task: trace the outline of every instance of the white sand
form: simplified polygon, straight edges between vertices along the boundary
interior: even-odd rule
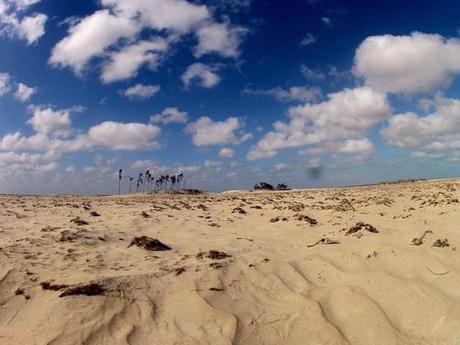
[[[342,189],[291,191],[280,193],[238,193],[189,196],[156,195],[111,197],[0,197],[0,344],[163,344],[428,344],[460,344],[460,253],[456,248],[460,242],[460,179]],[[58,297],[66,288],[54,291],[41,288],[41,282],[74,285],[96,282],[101,289],[96,296],[79,295]],[[127,248],[134,236],[151,236],[171,247],[171,251],[150,251],[134,246]],[[359,221],[373,225],[379,233],[362,230],[346,235],[347,231]],[[216,260],[196,255],[211,250],[223,251],[232,257]],[[436,239],[448,239],[449,247],[432,247]],[[308,219],[300,220],[296,213],[316,219],[319,224],[309,225]],[[413,238],[420,236],[429,230],[418,246],[410,244]],[[69,222],[77,216],[89,225],[79,225]],[[244,209],[248,214],[231,213],[237,207]],[[99,212],[100,217],[90,216],[91,211]],[[141,211],[147,212],[151,217],[142,218]]]

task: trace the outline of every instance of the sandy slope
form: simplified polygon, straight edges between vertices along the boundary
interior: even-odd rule
[[[460,242],[460,180],[421,182],[355,188],[304,191],[212,194],[194,196],[180,195],[162,195],[107,197],[0,197],[0,344],[349,344],[460,344],[460,253],[456,248]],[[127,247],[134,236],[151,236],[171,247],[171,251],[148,251],[137,246]],[[58,297],[70,287],[95,281],[100,289],[94,296],[78,295]],[[210,250],[223,251],[231,257],[213,259],[206,257]],[[432,247],[437,239],[448,239],[448,247]],[[373,225],[350,233],[358,221]],[[71,222],[76,216],[90,224],[80,225]],[[426,232],[425,236],[411,245],[412,240]],[[90,216],[94,210],[101,216]],[[142,217],[143,210],[151,217]]]

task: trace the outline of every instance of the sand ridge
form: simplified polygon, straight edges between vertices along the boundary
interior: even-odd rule
[[[275,192],[240,192],[192,195],[163,193],[140,195],[100,197],[57,196],[43,197],[0,196],[0,344],[337,344],[460,344],[460,254],[457,247],[460,242],[459,180],[439,180],[348,188]]]

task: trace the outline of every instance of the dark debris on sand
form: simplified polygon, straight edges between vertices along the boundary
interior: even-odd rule
[[[60,242],[73,242],[79,240],[89,240],[93,238],[90,236],[88,231],[84,229],[81,229],[76,231],[66,230],[61,231],[60,236],[58,240]]]
[[[176,268],[175,271],[174,270],[176,276],[180,275],[185,272],[186,272],[186,268],[184,267],[178,267],[180,268]]]
[[[51,282],[47,281],[43,282],[40,283],[40,284],[43,290],[59,291],[60,290],[65,289],[69,287],[69,285],[63,284],[55,284]]]
[[[59,297],[64,297],[78,295],[84,295],[89,296],[102,295],[105,291],[106,289],[102,284],[93,282],[88,284],[78,285],[73,287],[67,288],[64,292],[59,295]]]
[[[449,247],[450,245],[448,241],[448,239],[438,239],[431,245],[434,247],[438,247],[442,248],[445,247]]]
[[[373,233],[379,233],[379,232],[376,228],[369,224],[361,222],[357,222],[356,225],[347,230],[346,235],[354,234],[355,233],[362,230],[367,231]]]
[[[210,251],[206,253],[204,252],[200,252],[196,255],[197,259],[209,258],[210,259],[217,260],[221,260],[232,256],[224,252],[215,250],[210,250]]]
[[[151,216],[146,212],[144,211],[143,210],[141,214],[143,218],[150,218]]]
[[[284,221],[288,221],[288,218],[287,217],[283,217],[277,216],[275,217],[270,219],[270,222],[273,223],[281,221],[286,222]]]
[[[158,240],[147,236],[142,236],[138,237],[135,237],[130,243],[127,248],[129,248],[134,245],[135,245],[146,250],[153,251],[164,251],[171,250],[171,248]]]
[[[85,225],[89,225],[89,222],[86,221],[81,219],[80,217],[75,217],[77,218],[72,219],[70,222],[80,226]]]
[[[44,232],[52,232],[56,230],[60,229],[60,227],[57,227],[48,226],[41,228],[41,230],[39,231]]]
[[[340,244],[340,242],[339,241],[335,239],[331,239],[326,237],[324,237],[314,243],[307,245],[308,248],[315,247],[313,246],[320,245],[327,245]]]
[[[416,237],[412,239],[411,244],[417,246],[419,246],[423,244],[423,241],[426,235],[428,234],[432,234],[432,231],[430,230],[428,230],[424,232],[420,237]]]
[[[318,223],[317,220],[310,217],[306,215],[301,214],[297,214],[293,217],[299,221],[304,221],[310,224],[311,225],[316,225]]]
[[[247,213],[244,209],[240,207],[237,207],[233,209],[232,212],[233,213],[237,213],[239,214],[246,215]]]

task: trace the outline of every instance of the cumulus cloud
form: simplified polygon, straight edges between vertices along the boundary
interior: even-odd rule
[[[193,4],[189,2],[181,0],[102,0],[101,3],[113,9],[118,15],[130,18],[139,18],[144,25],[159,30],[171,30],[181,32],[187,32],[197,25],[210,17],[210,13],[206,6]]]
[[[161,132],[160,128],[153,125],[147,125],[139,123],[119,123],[110,121],[106,121],[89,129],[87,136],[93,146],[100,146],[113,149],[114,150],[144,150],[159,148],[159,143],[155,140]]]
[[[194,63],[188,67],[182,76],[181,79],[185,87],[188,88],[193,82],[197,82],[201,86],[205,88],[210,88],[217,85],[221,80],[218,74],[215,73],[216,68],[211,66],[200,63]]]
[[[52,66],[64,68],[69,66],[78,76],[84,69],[93,59],[99,57],[102,61],[101,80],[105,83],[128,79],[137,75],[139,68],[146,64],[154,71],[170,49],[172,44],[179,41],[191,33],[196,36],[198,43],[194,50],[195,57],[199,57],[205,54],[215,53],[223,57],[237,57],[239,53],[239,46],[247,30],[241,27],[231,25],[228,21],[221,23],[216,22],[207,6],[181,0],[100,0],[102,8],[83,18],[74,18],[68,22],[70,27],[66,36],[54,46],[49,61]],[[141,40],[145,37],[156,37],[148,40]]]
[[[221,149],[220,149],[219,153],[219,157],[224,158],[233,158],[235,156],[235,152],[234,150],[230,148],[225,147]]]
[[[290,107],[289,112],[290,121],[286,123],[278,121],[273,124],[274,130],[267,133],[250,151],[247,156],[248,160],[274,157],[279,149],[314,145],[318,148],[340,153],[340,148],[348,144],[348,151],[352,151],[361,145],[361,149],[366,146],[364,142],[348,141],[362,139],[369,128],[387,118],[390,113],[391,109],[385,94],[375,91],[368,87],[360,87],[352,89],[348,89],[328,95],[328,100],[318,103],[310,103],[300,106]]]
[[[18,83],[17,86],[15,94],[14,93],[15,98],[21,102],[26,102],[37,92],[37,88],[28,86],[27,85],[22,83]]]
[[[186,132],[192,135],[192,140],[195,146],[201,146],[217,145],[232,144],[239,144],[251,138],[251,134],[242,132],[243,124],[239,118],[235,117],[230,117],[223,121],[214,121],[208,117],[201,117],[196,121],[187,125]]]
[[[103,54],[106,49],[118,41],[123,38],[132,38],[140,29],[137,23],[129,18],[122,17],[111,14],[108,10],[99,10],[75,23],[68,29],[68,34],[64,39],[57,43],[53,49],[49,61],[53,66],[62,67],[71,67],[76,73],[80,73],[87,63],[94,57]]]
[[[160,91],[160,86],[156,85],[147,85],[137,84],[121,92],[125,97],[132,99],[139,99],[144,100],[153,97],[156,93]]]
[[[175,107],[167,107],[169,108],[165,108],[162,112],[151,116],[150,121],[152,123],[161,123],[167,125],[165,124],[176,123],[182,123],[180,124],[186,123],[188,119],[188,115],[187,112],[184,112],[179,110]]]
[[[239,48],[241,40],[248,31],[247,29],[240,27],[232,27],[227,23],[207,23],[207,24],[199,28],[196,33],[198,40],[198,44],[195,50],[195,56],[200,57],[206,54],[212,53],[216,53],[224,57],[235,58],[239,56],[240,54]]]
[[[0,172],[3,172],[6,167],[11,174],[15,173],[16,178],[20,175],[26,173],[36,173],[40,174],[52,171],[56,169],[58,165],[56,162],[49,162],[43,155],[39,154],[22,153],[8,152],[0,152]]]
[[[2,96],[9,92],[10,88],[10,75],[7,73],[0,73],[0,96]]]
[[[340,153],[352,154],[367,155],[368,155],[374,152],[374,147],[372,142],[367,138],[362,138],[364,139],[353,139],[345,140],[340,146],[337,151]]]
[[[309,88],[300,86],[294,86],[286,89],[279,87],[274,88],[266,90],[245,88],[243,91],[244,94],[256,95],[265,96],[270,96],[275,98],[280,101],[286,102],[290,102],[294,101],[299,102],[304,102],[311,101],[315,100],[321,96],[321,89],[314,87]]]
[[[35,151],[44,152],[46,157],[54,159],[59,158],[63,153],[72,152],[85,151],[95,148],[100,148],[112,150],[142,151],[160,148],[160,144],[156,140],[161,132],[160,128],[153,125],[149,125],[140,123],[123,123],[107,121],[90,128],[86,133],[80,134],[72,138],[65,138],[51,137],[43,133],[37,133],[28,137],[24,136],[19,132],[7,134],[0,141],[0,151]]]
[[[140,151],[159,148],[160,144],[157,140],[161,132],[160,128],[151,124],[135,123],[125,123],[106,121],[89,128],[86,133],[72,128],[70,116],[72,112],[82,111],[81,106],[68,109],[56,110],[46,106],[32,106],[28,108],[33,115],[27,122],[36,133],[26,136],[19,132],[9,133],[0,138],[0,151],[8,151],[12,152],[31,151],[41,152],[44,158],[51,160],[57,159],[63,154],[69,152],[87,151],[96,148],[115,150]]]
[[[111,54],[108,62],[104,64],[101,78],[104,83],[108,83],[116,81],[128,79],[136,76],[139,69],[143,64],[148,64],[149,69],[155,70],[159,60],[168,47],[168,41],[161,38],[157,38],[147,41],[142,41],[125,47],[118,51]]]
[[[354,69],[354,75],[364,78],[366,84],[378,90],[386,92],[407,93],[407,94],[430,90],[436,87],[448,85],[453,75],[460,72],[460,40],[455,38],[448,39],[438,35],[415,32],[407,36],[382,35],[378,36],[373,36],[366,38],[356,51]]]
[[[51,135],[55,137],[64,137],[70,134],[71,121],[70,114],[78,109],[74,109],[54,110],[48,107],[39,106],[37,107],[29,107],[33,114],[32,118],[26,122],[31,125],[36,132],[42,134],[47,135]]]
[[[16,29],[17,35],[21,38],[26,40],[29,45],[33,44],[41,38],[45,33],[45,25],[48,18],[46,15],[39,13],[33,15],[24,17],[23,19],[16,24]]]
[[[435,110],[422,116],[412,112],[403,113],[392,116],[388,121],[388,125],[380,131],[383,137],[392,145],[413,150],[417,152],[432,153],[445,153],[460,149],[460,100],[447,98],[438,96],[433,103]]]
[[[44,13],[34,13],[30,15],[25,14],[29,9],[32,6],[40,2],[40,0],[3,0],[0,4],[0,34],[6,35],[11,37],[15,37],[26,40],[29,45],[30,45],[38,41],[45,33],[45,25],[48,18]]]

